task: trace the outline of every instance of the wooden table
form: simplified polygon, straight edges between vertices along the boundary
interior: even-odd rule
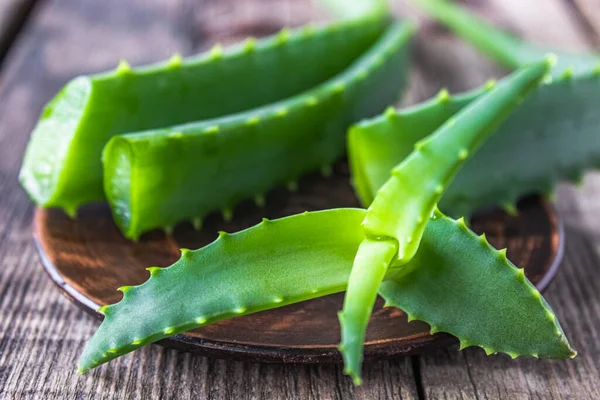
[[[442,349],[426,355],[374,363],[364,368],[365,385],[355,389],[337,366],[260,365],[204,358],[153,345],[132,353],[81,377],[75,373],[76,359],[98,323],[63,298],[41,268],[31,237],[32,205],[16,180],[26,142],[43,106],[67,80],[77,74],[99,71],[113,67],[124,57],[133,65],[164,59],[177,52],[187,55],[206,48],[216,40],[235,41],[249,34],[260,35],[271,33],[283,24],[297,24],[326,15],[303,0],[39,0],[31,10],[32,0],[0,0],[0,55],[9,48],[0,69],[0,399],[138,398],[143,399],[232,398],[370,399],[383,398],[422,399],[503,399],[600,399],[600,197],[600,178],[588,173],[582,188],[560,187],[556,202],[566,222],[567,248],[564,265],[546,295],[580,356],[570,361],[512,360],[503,355],[487,357],[480,348],[458,352],[457,348]],[[473,0],[468,3],[487,18],[534,41],[571,49],[585,49],[600,45],[600,0]],[[403,101],[406,105],[430,97],[445,85],[452,91],[466,90],[504,72],[476,53],[472,48],[433,24],[425,23],[415,47],[415,60],[410,89]],[[400,15],[418,15],[406,2],[395,4]]]

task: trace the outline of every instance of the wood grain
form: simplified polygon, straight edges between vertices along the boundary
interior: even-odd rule
[[[25,143],[43,105],[72,75],[106,69],[125,57],[133,64],[166,58],[176,51],[186,54],[207,46],[211,36],[217,35],[222,21],[244,20],[258,34],[274,29],[274,24],[257,23],[265,13],[299,21],[306,9],[297,5],[301,0],[226,0],[46,0],[40,6],[5,60],[0,89],[0,399],[130,398],[135,399],[230,399],[296,398],[305,399],[409,399],[478,398],[501,399],[557,398],[600,399],[599,367],[600,305],[598,270],[600,262],[600,225],[597,221],[600,210],[600,178],[590,173],[580,191],[564,186],[559,192],[558,205],[567,220],[567,260],[547,296],[580,354],[576,360],[564,362],[528,360],[511,361],[499,356],[487,358],[478,350],[459,353],[452,349],[417,358],[404,358],[372,364],[365,368],[365,386],[355,389],[336,366],[304,366],[253,364],[215,360],[152,345],[83,377],[74,374],[74,365],[85,341],[97,324],[62,297],[41,269],[31,238],[32,206],[16,181]],[[416,64],[405,103],[419,101],[447,85],[451,90],[462,90],[504,73],[467,45],[431,25],[425,26],[416,48]],[[584,48],[589,42],[579,21],[568,10],[564,0],[545,0],[542,8],[537,0],[469,0],[480,11],[513,30],[540,41],[561,41],[560,46]],[[399,12],[414,12],[405,1],[397,2]],[[526,20],[519,16],[519,8],[530,11]]]
[[[25,22],[31,11],[36,0],[2,0],[0,3],[0,63],[8,49]]]

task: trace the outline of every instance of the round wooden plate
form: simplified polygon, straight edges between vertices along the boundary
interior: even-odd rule
[[[139,243],[126,240],[115,227],[107,205],[95,205],[82,208],[77,219],[72,220],[59,210],[37,209],[35,214],[34,235],[44,268],[65,295],[76,304],[101,320],[102,315],[96,312],[99,306],[118,302],[122,295],[116,288],[125,285],[139,285],[148,279],[147,266],[168,266],[178,259],[180,247],[197,248],[214,240],[219,229],[232,232],[257,224],[262,217],[276,218],[303,211],[339,207],[356,207],[358,203],[350,186],[347,165],[340,162],[331,178],[310,176],[300,182],[300,191],[293,193],[280,189],[269,194],[266,208],[259,208],[250,203],[244,203],[237,207],[235,219],[227,224],[217,214],[207,218],[201,231],[195,231],[190,224],[180,224],[170,236],[158,231],[147,233]],[[337,294],[276,309],[223,321],[163,340],[161,344],[213,356],[263,362],[284,362],[305,363],[342,361],[336,347],[340,338],[337,315],[342,306],[343,294]],[[498,248],[508,247],[508,256],[516,265],[524,267],[528,278],[542,291],[554,276],[562,255],[563,234],[561,225],[555,211],[549,203],[536,196],[520,201],[518,217],[511,217],[497,210],[491,210],[474,217],[471,227],[478,232],[485,232],[491,243]],[[404,312],[393,308],[384,308],[378,301],[369,325],[365,349],[365,360],[416,353],[428,347],[453,343],[456,339],[446,334],[429,335],[428,324],[417,321],[408,323]]]

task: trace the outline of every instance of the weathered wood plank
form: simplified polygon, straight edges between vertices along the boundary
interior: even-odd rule
[[[0,298],[0,398],[64,399],[68,398],[133,399],[170,398],[185,399],[222,398],[241,399],[284,398],[319,399],[369,399],[380,398],[415,399],[417,395],[410,358],[376,363],[365,368],[365,386],[355,389],[338,366],[259,365],[210,359],[152,346],[124,357],[83,376],[75,374],[76,361],[85,341],[92,335],[97,323],[62,297],[42,270],[31,241],[31,204],[17,182],[17,175],[26,141],[43,105],[68,79],[77,74],[102,70],[116,65],[119,59],[127,58],[133,65],[166,58],[175,52],[187,54],[227,34],[226,28],[243,25],[237,35],[242,36],[246,32],[258,35],[277,29],[281,21],[293,25],[310,12],[298,1],[201,2],[198,6],[190,1],[142,0],[123,2],[119,0],[56,0],[43,5],[7,60],[5,80],[0,83]],[[260,10],[270,14],[270,24],[256,23],[265,20]]]
[[[600,230],[591,215],[597,215],[599,206],[597,201],[600,182],[597,175],[589,175],[583,191],[577,193],[571,188],[561,188],[557,205],[568,223],[566,259],[558,276],[546,294],[573,345],[580,353],[576,360],[558,361],[527,359],[512,360],[504,355],[487,357],[482,349],[468,349],[459,353],[457,348],[445,349],[420,357],[420,375],[425,399],[587,399],[600,398],[600,385],[597,380],[599,352],[598,337],[600,330],[600,297],[594,275],[598,265]],[[542,8],[537,0],[489,0],[474,2],[473,9],[502,26],[541,44],[572,50],[585,49],[589,42],[582,27],[568,10],[568,5],[560,1],[545,1]],[[421,43],[417,68],[421,71],[422,87],[431,87],[422,91],[431,93],[439,88],[439,76],[453,70],[458,72],[449,78],[454,80],[451,86],[457,89],[465,89],[475,82],[495,72],[488,62],[473,54],[458,40],[440,30],[433,30]],[[586,227],[585,233],[579,232],[581,225]]]
[[[13,40],[28,16],[35,0],[2,0],[0,3],[0,61],[1,61]]]
[[[597,49],[600,47],[600,6],[596,0],[566,0],[568,4],[572,6],[577,17],[580,19],[582,27],[585,29],[591,44]]]
[[[417,398],[410,359],[376,363],[365,368],[365,386],[355,390],[336,366],[257,365],[208,359],[151,346],[82,377],[74,375],[74,364],[84,342],[96,327],[94,322],[62,298],[41,270],[30,239],[31,206],[16,181],[22,150],[43,103],[69,78],[78,73],[103,70],[125,57],[133,64],[166,58],[175,51],[188,54],[229,33],[228,29],[239,29],[230,41],[249,33],[259,36],[276,30],[283,21],[291,26],[314,14],[297,0],[205,1],[198,5],[188,0],[177,1],[57,0],[42,8],[38,17],[7,61],[5,80],[0,85],[0,305],[0,398],[251,398]],[[590,216],[598,215],[597,193],[600,187],[594,174],[589,176],[582,192],[562,188],[558,205],[569,220],[567,262],[548,295],[580,355],[575,361],[560,362],[529,360],[512,361],[501,356],[488,358],[478,349],[459,353],[453,348],[420,358],[422,383],[427,398],[600,398],[598,377],[598,311],[600,307],[598,284],[593,285],[600,247],[600,230]],[[422,100],[446,85],[454,91],[467,89],[504,73],[467,45],[427,25],[415,51],[417,64],[405,103]],[[532,7],[538,0],[522,0],[507,10],[519,10],[519,3],[530,10],[527,18],[535,18],[535,30],[550,30],[537,20],[556,21],[565,9],[558,5]],[[552,28],[569,39],[561,45],[584,47],[581,31],[571,20],[566,24],[552,24]],[[531,34],[515,21],[521,16],[503,14],[504,5],[496,3],[490,14],[517,31]],[[555,15],[544,15],[546,7]],[[548,40],[543,34],[535,40]],[[402,12],[411,11],[401,4]]]

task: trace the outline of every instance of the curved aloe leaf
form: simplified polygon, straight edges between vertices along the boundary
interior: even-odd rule
[[[514,203],[522,195],[534,193],[550,193],[558,181],[579,181],[584,170],[600,165],[600,116],[595,105],[600,103],[600,73],[592,73],[586,76],[555,78],[552,82],[541,86],[516,109],[464,167],[444,193],[439,205],[442,211],[453,216],[468,216],[481,207],[495,205],[503,207],[510,211],[515,209]],[[485,94],[486,87],[467,93],[451,96],[443,90],[436,98],[400,111],[389,109],[385,114],[352,127],[348,136],[348,151],[354,186],[364,206],[370,204],[377,191],[388,179],[390,170],[409,155],[417,142],[425,138],[461,110]]]
[[[264,221],[259,225],[231,235],[223,235],[210,245],[195,251],[183,250],[181,259],[168,269],[152,268],[150,279],[138,287],[123,287],[124,297],[119,303],[101,309],[106,315],[104,321],[86,345],[79,361],[79,371],[84,372],[138,348],[166,337],[220,320],[272,308],[344,290],[347,284],[355,255],[364,238],[361,222],[367,213],[361,209],[339,209],[308,213],[271,221]],[[426,286],[411,286],[410,295],[406,295],[404,276],[388,276],[400,286],[390,285],[386,279],[380,291],[389,304],[406,306],[411,315],[458,336],[461,342],[498,351],[509,351],[513,356],[537,354],[541,357],[564,358],[574,354],[551,311],[535,289],[505,257],[503,251],[497,252],[481,238],[469,231],[462,221],[455,221],[435,213],[424,232],[422,244],[411,262],[411,273],[406,275],[407,282],[426,282]]]
[[[481,346],[488,355],[503,352],[514,358],[518,356],[529,356],[549,358],[572,358],[577,354],[570,346],[550,307],[535,288],[526,278],[523,270],[515,267],[506,257],[506,249],[496,251],[487,241],[484,235],[478,237],[466,227],[463,219],[456,221],[449,219],[436,210],[427,226],[421,245],[415,256],[407,265],[408,275],[401,272],[399,278],[392,274],[381,284],[380,293],[387,305],[399,307],[406,312],[410,320],[423,320],[431,326],[431,333],[447,332],[460,339],[461,349],[471,346]],[[436,242],[429,240],[436,237]]]
[[[86,345],[79,362],[79,371],[85,371],[133,350],[166,337],[220,320],[281,306],[345,290],[353,258],[364,237],[359,225],[365,214],[363,209],[342,209],[308,213],[271,221],[265,220],[256,226],[234,234],[221,234],[215,242],[195,251],[183,250],[181,259],[168,268],[150,268],[151,278],[140,286],[122,288],[125,296],[119,303],[101,308],[105,316],[103,323]]]
[[[389,246],[379,248],[370,242],[377,240],[387,244],[391,241],[398,247],[393,267],[407,273],[412,265],[406,265],[413,257],[419,247],[429,217],[433,212],[443,192],[467,160],[508,116],[526,96],[536,88],[549,71],[554,60],[550,59],[519,70],[463,109],[454,117],[445,122],[435,133],[416,144],[414,151],[391,172],[391,176],[378,192],[368,210],[363,225],[367,238],[365,242],[365,255],[361,244],[350,278],[350,284],[346,293],[343,310],[340,314],[342,337],[340,348],[346,364],[346,373],[351,374],[356,384],[360,383],[360,372],[362,349],[368,322],[376,295],[383,277],[380,268],[381,261],[388,257]],[[372,260],[373,276],[365,280],[368,260]],[[376,255],[378,248],[381,253]]]
[[[101,151],[110,138],[118,134],[157,128],[194,121],[216,118],[258,107],[296,95],[328,80],[346,68],[377,41],[389,25],[390,16],[380,13],[369,13],[358,18],[320,27],[308,26],[292,31],[285,29],[273,36],[262,40],[251,39],[226,51],[217,46],[207,53],[184,59],[177,55],[170,60],[160,64],[132,69],[123,61],[115,71],[76,78],[67,84],[46,107],[34,131],[26,152],[20,175],[21,184],[38,205],[46,207],[62,207],[72,216],[80,205],[91,201],[104,199],[102,176]]]
[[[376,43],[343,72],[312,89],[296,96],[255,109],[221,118],[145,132],[114,137],[107,145],[103,154],[105,190],[117,223],[126,237],[137,238],[143,233],[154,228],[171,226],[185,220],[200,220],[209,212],[220,209],[231,210],[241,200],[258,196],[277,185],[284,185],[295,180],[302,174],[328,166],[343,155],[347,127],[361,118],[375,115],[397,97],[398,92],[403,86],[409,40],[415,29],[408,23],[394,23]]]
[[[397,253],[398,248],[396,240],[373,240],[366,237],[360,245],[356,254],[348,284],[347,293],[345,298],[343,311],[339,313],[339,317],[342,341],[338,347],[343,356],[345,365],[344,373],[352,376],[355,385],[360,385],[362,381],[359,373],[354,371],[360,371],[363,357],[363,349],[367,326],[374,306],[379,288],[389,267]]]
[[[410,0],[415,4],[420,7],[432,17],[445,25],[457,34],[474,45],[492,58],[506,66],[513,69],[526,65],[544,58],[548,51],[558,55],[558,62],[554,72],[557,76],[570,71],[566,73],[586,74],[594,69],[600,61],[600,54],[586,53],[579,54],[566,52],[534,45],[493,27],[481,19],[475,16],[464,9],[447,0]]]

